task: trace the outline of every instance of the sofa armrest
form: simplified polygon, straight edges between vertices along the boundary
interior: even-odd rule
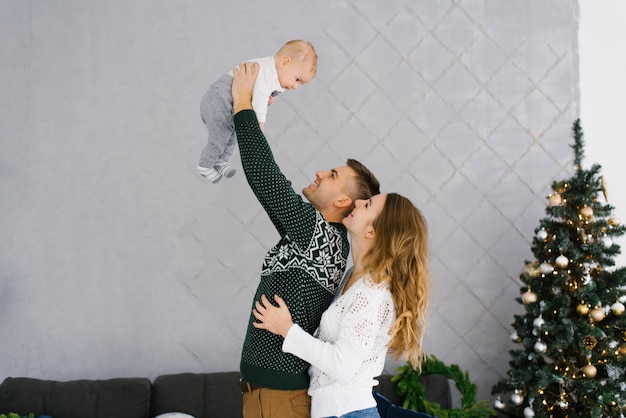
[[[21,377],[17,378],[7,377],[0,386],[0,399],[1,413],[13,412],[23,415],[33,413],[37,416],[46,414],[54,417],[73,418],[82,418],[86,417],[97,418],[144,418],[149,417],[150,407],[151,385],[150,380],[145,378],[120,378],[105,380],[77,380],[64,382]]]

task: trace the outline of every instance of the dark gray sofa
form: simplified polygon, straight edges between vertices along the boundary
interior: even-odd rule
[[[122,378],[102,380],[77,380],[64,382],[21,377],[15,378],[7,377],[0,386],[0,413],[14,412],[23,415],[33,413],[37,416],[48,415],[54,418],[149,418],[168,412],[182,412],[197,418],[242,418],[242,396],[238,387],[239,372],[216,372],[214,373],[183,373],[158,376],[153,382],[146,378]],[[448,380],[444,376],[433,375],[422,377],[427,399],[440,403],[445,408],[451,408],[451,392]],[[396,393],[396,384],[391,381],[391,375],[384,375],[379,378],[380,383],[375,389],[393,403],[401,405],[402,400]]]

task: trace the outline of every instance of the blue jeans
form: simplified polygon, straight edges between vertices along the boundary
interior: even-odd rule
[[[371,408],[355,411],[350,412],[339,417],[333,416],[335,417],[327,417],[330,418],[380,418],[380,416],[376,407]]]

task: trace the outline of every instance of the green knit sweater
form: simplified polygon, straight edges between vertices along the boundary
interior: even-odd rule
[[[280,235],[280,241],[268,251],[263,262],[260,281],[253,303],[265,293],[272,301],[275,294],[282,297],[289,308],[295,323],[312,334],[318,326],[322,314],[330,304],[345,270],[349,249],[346,228],[341,224],[327,222],[318,210],[296,193],[277,165],[269,146],[259,127],[255,114],[252,110],[243,110],[234,115],[235,126],[242,164],[248,183]],[[308,363],[282,351],[283,337],[251,326],[255,319],[251,314],[243,347],[240,367],[243,379],[254,385],[274,389],[287,390],[306,389],[309,383]]]

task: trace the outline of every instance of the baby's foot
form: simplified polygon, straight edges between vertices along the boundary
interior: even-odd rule
[[[219,172],[212,168],[208,168],[198,165],[197,168],[200,174],[201,175],[207,179],[212,183],[214,184],[219,182],[220,181],[222,176]]]
[[[220,175],[226,178],[230,178],[234,176],[236,173],[236,169],[231,166],[227,161],[221,160],[219,160],[215,163],[214,168],[219,174]]]

